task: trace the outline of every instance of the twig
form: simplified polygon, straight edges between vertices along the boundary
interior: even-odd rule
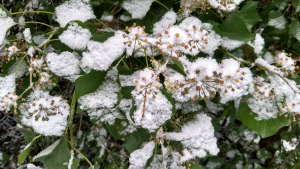
[[[94,132],[98,137],[101,143],[107,151],[108,152],[110,156],[117,168],[118,169],[118,167],[114,159],[111,154],[110,150],[108,150],[108,149],[105,145],[101,138],[100,137],[97,132],[96,133],[94,129]]]

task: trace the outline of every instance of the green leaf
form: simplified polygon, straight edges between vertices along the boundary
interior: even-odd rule
[[[31,150],[33,143],[34,145],[35,140],[39,138],[41,135],[40,135],[36,137],[24,148],[24,150],[19,154],[18,159],[18,164],[21,165],[28,156]]]
[[[54,14],[55,9],[53,5],[52,5],[50,1],[44,0],[39,1],[41,2],[43,7],[44,7],[44,11],[53,12]],[[50,23],[52,23],[53,17],[53,15],[51,14],[46,14]]]
[[[239,16],[236,14],[231,14],[219,27],[219,28],[222,32],[222,36],[225,37],[227,37],[231,39],[247,42],[252,40],[254,39],[254,35],[250,33],[246,25],[245,20],[244,20]]]
[[[133,116],[136,109],[135,102],[133,98],[132,100],[132,105],[130,111],[130,117],[133,122],[134,122]]]
[[[117,67],[119,75],[131,75],[135,72],[134,71],[124,68],[126,67],[119,66]]]
[[[269,20],[272,19],[278,18],[278,17],[282,16],[282,13],[274,10],[272,10],[270,11],[268,17],[269,15]]]
[[[183,65],[182,66],[181,62],[177,61],[179,60],[173,59],[172,60],[175,64],[176,65],[172,64],[174,65],[170,65],[170,67],[179,73],[185,76],[186,76],[186,73],[185,73]]]
[[[218,118],[218,122],[220,122],[223,118],[227,116],[230,108],[230,106],[228,106],[224,111],[220,117]]]
[[[172,105],[173,106],[172,110],[173,114],[174,115],[176,111],[175,101],[172,97],[170,93],[165,89],[161,89],[162,94],[165,96]]]
[[[295,7],[295,11],[296,13],[300,12],[300,1],[298,0],[296,0],[293,4],[294,9]]]
[[[26,129],[23,129],[24,133],[24,138],[28,145],[34,138],[35,140],[35,135],[34,135]]]
[[[299,41],[300,41],[299,32],[300,34],[300,22],[298,21],[296,22],[292,22],[289,26],[289,34]]]
[[[99,34],[97,33],[93,33],[91,39],[89,39],[95,41],[100,42],[104,42],[109,38],[113,36],[114,36],[114,32],[110,32],[108,33]]]
[[[13,60],[9,61],[4,61],[3,63],[3,67],[2,65],[3,69],[2,68],[3,72],[1,73],[5,74],[9,74],[9,68],[12,67],[13,64],[16,63],[16,60]]]
[[[0,4],[1,11],[2,9],[8,16],[12,18],[12,15],[10,13],[4,6]]]
[[[262,20],[259,16],[257,12],[255,10],[257,7],[259,3],[258,1],[251,1],[253,2],[249,2],[244,6],[243,7],[239,12],[243,17],[245,19],[246,23],[254,25],[255,24],[258,22],[261,22]]]
[[[131,92],[135,89],[135,86],[124,86],[126,87],[122,87],[121,91],[122,89],[122,92],[123,98],[130,99],[132,98]]]
[[[140,129],[136,129],[138,130],[130,134],[125,137],[125,148],[129,151],[127,152],[131,153],[136,150],[142,147],[140,146],[145,142],[149,142],[150,135],[146,129],[138,128]]]
[[[42,151],[35,157],[33,159],[34,162],[40,161],[41,162],[49,169],[64,169],[67,167],[63,164],[66,163],[68,163],[70,158],[71,158],[71,154],[68,143],[65,138],[60,138],[62,139],[58,140],[53,144]]]
[[[276,133],[279,129],[290,124],[288,121],[288,119],[283,116],[279,116],[275,119],[262,120],[260,121],[255,120],[256,114],[252,112],[247,103],[245,101],[241,103],[239,108],[238,111],[238,116],[241,122],[245,125],[252,130],[257,132],[262,138],[265,138],[271,136]]]
[[[112,125],[106,124],[105,126],[108,132],[116,139],[120,139],[124,137],[125,136],[118,134],[122,131],[127,128],[127,126],[123,126],[122,123],[125,122],[128,124],[128,121],[123,119],[116,119],[114,124]]]
[[[298,162],[298,163],[293,165],[292,169],[300,169],[300,162]]]
[[[0,158],[0,163],[1,164],[5,163],[5,162],[9,161],[9,157],[5,152],[1,152],[0,150],[0,157],[2,156],[2,158]]]
[[[193,169],[202,169],[202,166],[198,164],[190,164],[192,165],[188,168]]]
[[[77,99],[78,99],[82,96],[86,94],[92,93],[92,92],[96,91],[103,82],[104,82],[106,75],[107,72],[102,71],[98,71],[92,70],[91,72],[87,74],[76,79],[75,84],[75,90]]]

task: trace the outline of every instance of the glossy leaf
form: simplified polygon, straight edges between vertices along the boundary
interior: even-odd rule
[[[82,96],[86,94],[92,93],[92,92],[96,91],[103,82],[104,82],[106,75],[107,72],[102,71],[98,71],[92,70],[91,72],[87,74],[76,79],[75,84],[75,90],[77,99],[78,99]]]
[[[238,116],[241,122],[245,125],[252,130],[257,132],[262,138],[265,138],[273,135],[281,128],[290,124],[288,121],[288,119],[283,116],[279,116],[278,118],[265,120],[257,121],[255,118],[257,115],[251,111],[251,110],[246,102],[242,102],[240,105],[238,112]]]
[[[219,29],[222,31],[222,35],[223,37],[227,37],[231,39],[247,42],[252,40],[254,39],[254,35],[250,33],[246,25],[246,21],[236,14],[231,14],[219,27]]]

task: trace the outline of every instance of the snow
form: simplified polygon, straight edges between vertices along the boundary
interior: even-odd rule
[[[105,20],[103,21],[111,22],[113,19],[113,15],[105,11],[101,17],[100,20]]]
[[[40,167],[36,166],[33,164],[29,163],[28,165],[27,163],[27,169],[43,169]]]
[[[163,86],[157,81],[158,77],[153,70],[147,68],[141,71],[139,75],[139,79],[134,80],[136,87],[131,93],[135,100],[136,109],[134,112],[133,118],[136,124],[142,127],[147,129],[151,132],[155,131],[160,125],[164,124],[166,120],[170,119],[172,114],[172,105],[159,89]]]
[[[161,33],[168,28],[169,25],[173,25],[175,24],[177,15],[176,14],[174,11],[168,11],[161,19],[161,20],[155,23],[153,27],[153,34],[156,35],[159,33]]]
[[[269,52],[268,52],[264,55],[264,59],[270,64],[274,62],[274,56]]]
[[[72,167],[74,156],[74,150],[71,150],[71,158],[69,160],[68,165],[68,169],[72,169]]]
[[[61,97],[55,96],[50,96],[49,93],[41,90],[37,87],[34,92],[33,92],[27,97],[27,102],[23,103],[18,107],[22,115],[21,123],[25,125],[33,128],[35,132],[47,136],[59,136],[63,134],[65,130],[67,123],[67,118],[69,114],[69,106]]]
[[[58,55],[55,53],[49,53],[46,58],[47,58],[47,62],[48,66],[52,72],[59,76],[69,76],[77,74],[81,73],[80,72],[80,68],[79,66],[80,62],[73,53],[67,52],[62,52],[62,53]]]
[[[131,16],[128,16],[123,14],[120,16],[120,20],[124,21],[125,22],[132,20]]]
[[[65,44],[72,49],[77,50],[84,50],[91,37],[92,36],[90,31],[88,30],[90,29],[83,28],[80,26],[75,22],[71,22],[68,27],[59,37],[60,41]]]
[[[84,22],[91,19],[95,19],[96,17],[93,13],[93,11],[90,5],[88,0],[69,0],[71,1],[66,1],[66,2],[60,5],[55,8],[55,12],[57,17],[56,20],[60,25],[61,27],[65,27],[70,21],[78,20]]]
[[[118,101],[118,96],[117,92],[119,92],[120,88],[118,84],[117,83],[118,73],[116,68],[111,69],[113,70],[108,71],[105,81],[95,92],[81,96],[78,100],[81,105],[80,108],[83,110],[88,110],[88,112],[89,116],[93,119],[99,119],[97,120],[108,122],[109,124],[113,124],[116,118],[120,118],[122,117],[119,112],[116,108],[114,108]]]
[[[3,77],[0,77],[0,97],[4,97],[4,95],[6,95],[8,93],[14,93],[16,89],[15,80],[15,75],[13,74]]]
[[[222,10],[223,11],[229,12],[234,11],[243,0],[224,0],[226,1],[220,0],[208,0],[208,1],[213,8]]]
[[[48,38],[44,35],[36,35],[38,36],[33,36],[33,40],[36,45],[39,45],[46,41]]]
[[[2,44],[5,38],[7,30],[16,24],[13,20],[13,19],[8,16],[7,13],[0,8],[0,46],[2,46]]]
[[[26,28],[23,33],[24,35],[25,41],[30,44],[32,43],[32,40],[30,28]]]
[[[27,65],[25,61],[23,59],[22,63],[20,58],[19,60],[18,60],[10,67],[8,72],[10,73],[8,74],[15,74],[18,68],[18,71],[16,75],[15,76],[16,79],[23,77],[23,76],[27,71]]]
[[[231,50],[233,50],[243,45],[244,44],[246,44],[242,41],[241,41],[230,39],[227,37],[223,37],[222,44],[220,45],[226,49]]]
[[[89,41],[87,45],[88,50],[87,52],[83,52],[83,56],[81,62],[81,66],[83,69],[88,68],[96,70],[100,70],[103,71],[108,69],[112,63],[114,61],[124,53],[125,47],[122,40],[120,39],[124,39],[122,35],[123,34],[125,34],[121,31],[117,31],[114,36],[111,37],[104,42],[101,43],[96,41]]]
[[[257,33],[255,37],[254,44],[253,43],[254,53],[258,56],[260,56],[262,54],[262,50],[264,46],[265,43],[264,40],[261,35]]]
[[[294,138],[290,141],[282,140],[281,139],[283,147],[286,152],[288,152],[294,150],[295,150],[295,149],[299,143],[298,142],[296,138]]]
[[[207,151],[212,155],[216,155],[218,154],[220,150],[217,146],[217,140],[215,136],[214,135],[214,127],[213,127],[211,122],[211,118],[206,115],[203,113],[199,114],[197,114],[194,121],[191,121],[186,123],[181,127],[181,131],[176,133],[177,132],[170,132],[166,133],[167,138],[165,139],[171,140],[180,141],[184,147],[185,147],[191,151],[194,156],[201,158],[205,157],[207,155],[206,152]]]
[[[123,3],[122,7],[131,14],[133,19],[142,19],[146,14],[150,8],[152,4],[153,1],[154,3],[154,0],[142,0],[144,1],[138,0],[128,0]]]
[[[281,16],[273,19],[270,19],[268,23],[269,26],[272,26],[280,30],[281,30],[285,29],[286,25],[286,21],[284,17],[285,16]]]
[[[129,157],[130,164],[129,169],[139,169],[144,168],[145,164],[146,166],[147,160],[153,155],[153,151],[155,146],[155,144],[151,141],[143,145],[141,149],[136,150],[130,154],[130,159]]]

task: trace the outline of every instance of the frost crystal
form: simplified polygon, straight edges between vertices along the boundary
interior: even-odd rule
[[[196,115],[196,119],[183,125],[181,128],[181,132],[176,133],[174,132],[169,132],[165,135],[167,135],[167,139],[172,140],[180,141],[184,147],[193,152],[191,155],[201,158],[206,156],[206,151],[207,151],[212,155],[217,155],[219,151],[219,149],[217,146],[217,140],[214,136],[214,127],[213,127],[211,122],[211,118],[206,115],[203,113]]]
[[[77,50],[83,50],[85,49],[88,42],[91,37],[92,36],[90,31],[87,29],[80,26],[75,22],[71,22],[67,30],[64,31],[59,37],[60,41],[68,46],[72,49]]]
[[[79,20],[83,22],[84,22],[90,19],[95,19],[96,17],[93,13],[93,11],[90,5],[88,0],[69,0],[71,1],[67,1],[61,5],[55,8],[55,12],[57,15],[57,21],[60,25],[61,27],[65,27],[70,21]]]
[[[150,8],[152,3],[155,0],[142,0],[144,1],[138,0],[128,0],[123,3],[122,7],[126,10],[131,14],[133,19],[142,19],[146,14]]]
[[[47,56],[47,62],[48,66],[52,72],[59,76],[68,76],[78,74],[80,73],[80,69],[79,67],[80,61],[76,58],[74,54],[69,52],[63,52],[59,55],[58,55],[55,53],[49,53]]]

